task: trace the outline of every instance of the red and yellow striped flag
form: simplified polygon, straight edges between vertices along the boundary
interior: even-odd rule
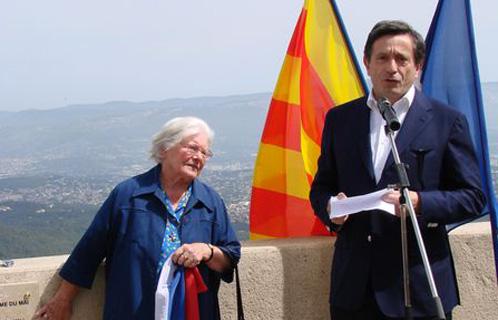
[[[314,215],[308,199],[310,185],[317,168],[317,160],[320,153],[321,135],[326,113],[330,108],[363,96],[365,92],[365,86],[336,6],[334,1],[322,0],[305,0],[304,6],[291,39],[269,109],[256,161],[252,189],[250,212],[250,239],[276,238],[298,236],[322,235],[329,234],[321,223]]]

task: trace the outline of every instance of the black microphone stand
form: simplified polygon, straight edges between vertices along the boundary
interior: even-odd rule
[[[412,309],[409,285],[408,243],[407,234],[407,226],[406,222],[407,212],[411,219],[417,242],[432,295],[436,306],[439,319],[446,319],[443,307],[436,287],[426,251],[422,238],[412,201],[409,195],[409,188],[410,184],[406,170],[406,165],[401,162],[394,137],[394,131],[389,125],[385,125],[385,130],[386,134],[389,139],[394,160],[399,180],[400,196],[401,241],[402,245],[403,276],[405,313],[405,319],[412,319]],[[395,127],[396,130],[400,128]]]

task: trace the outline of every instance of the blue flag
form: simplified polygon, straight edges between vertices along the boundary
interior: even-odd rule
[[[498,273],[497,205],[492,182],[486,130],[477,60],[476,56],[474,36],[470,4],[470,0],[440,0],[434,16],[426,39],[427,53],[421,80],[424,93],[431,97],[444,102],[462,112],[467,118],[478,159],[481,173],[483,189],[488,199],[488,204],[482,214],[490,214],[492,230],[496,269]]]

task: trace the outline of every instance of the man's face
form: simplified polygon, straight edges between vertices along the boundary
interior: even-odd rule
[[[411,36],[406,33],[401,35],[387,35],[378,39],[373,43],[371,56],[369,61],[365,56],[363,60],[373,85],[373,93],[376,99],[383,97],[388,98],[391,103],[398,101],[408,90],[418,76],[422,65],[415,63],[414,52],[414,45]]]

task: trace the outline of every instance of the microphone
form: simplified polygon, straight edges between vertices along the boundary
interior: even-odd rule
[[[382,116],[386,122],[386,126],[391,130],[393,131],[397,131],[400,129],[401,125],[392,106],[390,102],[386,97],[383,97],[378,100],[378,107],[380,112]]]

